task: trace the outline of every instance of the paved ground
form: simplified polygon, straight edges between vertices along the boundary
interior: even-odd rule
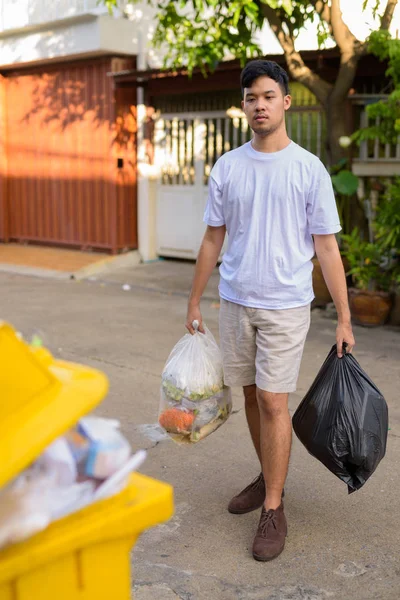
[[[41,246],[17,244],[0,244],[0,265],[16,265],[29,268],[44,269],[61,272],[73,272],[98,262],[108,255],[97,253],[85,252],[77,250],[64,249]]]
[[[355,328],[358,359],[386,396],[390,410],[390,426],[387,456],[373,477],[361,491],[348,496],[344,485],[308,454],[295,438],[285,503],[289,524],[286,551],[270,564],[256,563],[249,554],[259,514],[232,516],[224,508],[231,496],[257,474],[257,465],[247,432],[240,390],[234,390],[235,412],[225,426],[194,447],[179,447],[172,442],[150,439],[157,416],[160,374],[170,349],[183,333],[187,293],[192,273],[192,265],[169,260],[108,274],[105,278],[78,282],[0,274],[2,289],[2,318],[9,321],[29,337],[36,330],[43,334],[47,345],[59,356],[95,366],[105,371],[110,378],[111,392],[98,413],[120,418],[134,448],[146,447],[150,452],[142,472],[171,483],[175,489],[176,514],[169,523],[143,534],[133,553],[135,600],[354,600],[397,600],[400,596],[400,488],[399,465],[400,435],[400,331],[393,328],[371,329]],[[319,311],[313,311],[313,322],[306,346],[298,390],[289,400],[292,414],[308,387],[334,340],[334,323]],[[210,328],[217,334],[218,309],[215,274],[207,291],[202,314]]]

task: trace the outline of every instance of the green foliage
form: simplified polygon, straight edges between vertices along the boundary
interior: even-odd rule
[[[349,169],[349,161],[347,158],[343,158],[335,164],[330,167],[331,178],[335,194],[337,207],[340,220],[344,234],[350,233],[351,225],[351,216],[350,205],[358,188],[359,180]]]
[[[357,288],[363,289],[387,291],[393,290],[400,287],[400,178],[398,178],[388,189],[378,208],[376,219],[374,223],[375,241],[371,243],[361,239],[359,229],[354,229],[350,235],[342,235],[343,253],[349,261],[350,269],[349,271]]]
[[[339,171],[339,173],[331,176],[332,181],[334,189],[340,194],[347,196],[351,196],[357,192],[358,186],[359,181],[357,176],[350,171],[346,169]]]
[[[359,130],[351,137],[358,142],[366,140],[373,140],[377,138],[382,143],[396,144],[398,136],[400,133],[400,40],[396,39],[392,39],[389,32],[379,30],[372,33],[369,40],[369,50],[381,60],[388,60],[388,67],[386,74],[391,80],[394,89],[389,95],[387,99],[378,102],[367,106],[366,110],[369,118],[375,124]]]
[[[355,228],[350,234],[342,235],[343,248],[342,253],[348,260],[350,268],[347,274],[351,275],[356,288],[364,290],[377,291],[388,291],[392,288],[394,281],[393,262],[390,251],[383,249],[379,243],[371,243],[366,241],[361,238],[358,228]]]
[[[157,19],[158,23],[153,40],[154,46],[166,48],[164,67],[187,67],[190,73],[196,67],[200,67],[205,75],[208,70],[214,70],[219,62],[227,58],[238,58],[242,65],[249,59],[261,55],[261,49],[255,40],[255,35],[262,29],[265,19],[263,4],[274,10],[287,32],[295,39],[307,22],[316,22],[318,26],[317,41],[321,47],[330,36],[328,24],[321,19],[315,8],[315,2],[308,0],[184,0],[147,0],[148,4],[158,9]],[[118,0],[98,0],[107,6],[111,14],[119,5]],[[133,5],[140,0],[128,0]]]
[[[317,44],[321,48],[331,36],[329,26],[316,10],[314,0],[147,0],[148,4],[156,8],[158,23],[153,41],[155,47],[166,47],[165,67],[178,67],[187,66],[190,74],[196,66],[200,67],[205,75],[207,69],[213,70],[219,62],[226,58],[238,58],[243,65],[247,60],[261,54],[261,49],[255,41],[255,34],[260,32],[266,19],[263,9],[266,5],[273,10],[283,25],[285,31],[295,40],[299,33],[309,22],[317,24]],[[369,4],[376,16],[383,4],[381,0],[364,0],[364,10]],[[107,6],[110,13],[120,5],[119,0],[97,0]],[[141,0],[127,0],[131,4],[136,4]]]
[[[384,248],[392,249],[400,252],[400,178],[397,178],[393,184],[388,189],[379,207],[375,225],[376,239],[381,243]]]
[[[374,19],[378,14],[379,10],[381,6],[381,0],[364,0],[363,5],[363,11],[368,7],[366,6],[371,5],[373,15]]]
[[[400,289],[400,178],[397,178],[393,184],[389,186],[378,208],[375,226],[375,236],[377,241],[384,251],[389,253],[392,276],[392,287],[396,289]]]

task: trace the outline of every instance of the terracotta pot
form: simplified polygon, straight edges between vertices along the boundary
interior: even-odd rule
[[[332,302],[331,296],[324,280],[321,267],[317,258],[312,259],[314,267],[312,276],[313,278],[313,286],[315,298],[313,302],[313,306],[320,307],[325,307],[328,303]]]
[[[315,307],[324,307],[328,304],[332,302],[331,296],[323,276],[321,267],[319,262],[317,258],[313,258],[312,262],[314,266],[312,277],[313,277],[313,286],[315,298],[312,304],[314,308]],[[342,257],[343,265],[346,273],[349,268],[349,266],[347,258]]]
[[[393,300],[393,302],[392,309],[390,313],[389,322],[392,325],[400,326],[400,292],[398,292],[394,295]]]
[[[358,324],[371,327],[382,325],[387,321],[392,304],[390,293],[368,291],[351,288],[349,291],[349,299],[350,309],[353,321]]]

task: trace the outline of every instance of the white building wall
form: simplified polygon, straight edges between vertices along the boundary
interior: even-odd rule
[[[0,68],[15,67],[21,65],[44,63],[57,59],[76,58],[104,54],[137,55],[140,47],[145,55],[146,66],[153,67],[161,66],[162,56],[150,46],[156,24],[154,17],[157,12],[145,2],[129,6],[129,18],[124,18],[118,10],[113,16],[109,15],[105,7],[99,7],[96,0],[0,0]]]

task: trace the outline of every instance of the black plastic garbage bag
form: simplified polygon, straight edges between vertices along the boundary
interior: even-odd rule
[[[349,494],[361,488],[373,473],[385,454],[388,428],[388,409],[384,397],[360,366],[352,354],[344,354],[342,358],[338,358],[336,346],[333,346],[310,389],[298,407],[293,417],[293,427],[297,436],[311,454],[320,461],[333,473],[347,484]]]

